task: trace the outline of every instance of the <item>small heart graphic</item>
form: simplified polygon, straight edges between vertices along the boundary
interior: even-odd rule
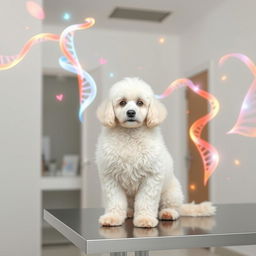
[[[62,101],[64,96],[63,94],[58,94],[60,95],[56,95],[56,99],[59,101]]]
[[[101,58],[100,57],[99,62],[101,65],[107,64],[107,60],[103,58]]]

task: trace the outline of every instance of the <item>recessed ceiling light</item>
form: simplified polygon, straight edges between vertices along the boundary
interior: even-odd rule
[[[118,7],[113,10],[114,11],[110,14],[110,18],[116,18],[125,19],[136,20],[149,21],[156,22],[160,23],[161,22],[172,13],[168,11],[158,11],[154,10],[142,9],[124,8]]]

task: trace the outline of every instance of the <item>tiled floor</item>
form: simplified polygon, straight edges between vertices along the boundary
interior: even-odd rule
[[[53,245],[49,246],[44,246],[42,256],[81,256],[80,250],[75,247],[76,246],[70,245],[66,245],[56,246]],[[171,255],[178,256],[220,256],[220,254],[217,254],[209,252],[209,250],[201,249],[188,249],[190,250],[186,250],[158,251],[150,252],[150,256],[173,256]],[[133,256],[134,254],[129,252],[128,256]],[[108,256],[108,254],[104,254],[101,256]]]

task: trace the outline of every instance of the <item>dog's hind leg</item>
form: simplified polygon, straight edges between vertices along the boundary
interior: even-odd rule
[[[170,181],[167,185],[164,191],[162,191],[160,201],[159,208],[159,212],[158,216],[160,220],[174,220],[178,219],[179,215],[178,208],[182,205],[184,197],[183,194],[180,183],[179,182],[175,176],[173,176]]]
[[[159,207],[158,219],[163,220],[173,220],[177,219],[180,215],[183,216],[211,216],[215,214],[216,208],[211,202],[203,202],[199,204],[191,203],[183,204],[183,196],[180,184],[178,180],[174,176],[169,183],[162,192]]]

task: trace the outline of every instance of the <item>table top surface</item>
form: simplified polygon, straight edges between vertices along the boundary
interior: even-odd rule
[[[79,248],[86,253],[99,253],[129,251],[160,250],[202,247],[214,247],[236,245],[247,245],[256,244],[256,204],[225,204],[217,206],[217,211],[215,216],[209,217],[181,217],[175,221],[160,221],[156,228],[138,228],[133,226],[132,219],[127,219],[125,223],[121,226],[115,227],[101,227],[98,223],[99,216],[103,214],[104,210],[99,208],[75,209],[60,209],[44,210],[44,219]]]

